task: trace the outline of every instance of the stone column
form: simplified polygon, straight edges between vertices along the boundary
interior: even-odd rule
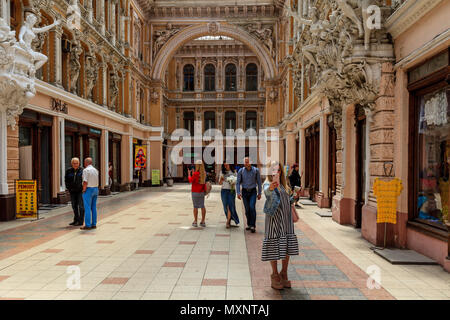
[[[327,122],[327,114],[320,114],[320,135],[319,139],[320,143],[319,150],[319,194],[317,200],[319,207],[329,207],[331,204],[328,192],[328,166],[329,150],[328,146],[329,142],[329,128]]]
[[[301,175],[303,171],[303,174],[301,180],[302,186],[305,186],[305,170],[306,166],[305,161],[306,156],[305,155],[305,130],[306,129],[302,128],[299,131],[299,170]]]
[[[147,161],[145,173],[145,179],[143,180],[151,180],[151,167],[149,157],[149,155],[151,155],[150,149],[151,145],[150,140],[147,140],[146,144],[147,146]]]
[[[5,0],[0,0],[0,17],[4,19],[9,26],[10,24],[10,14],[9,1]]]
[[[285,164],[290,166],[291,167],[294,162],[295,164],[296,158],[295,152],[296,148],[295,144],[296,144],[295,132],[292,131],[294,126],[294,124],[293,123],[289,123],[287,128],[288,130],[286,134],[286,148],[285,153],[286,155],[285,160]]]
[[[87,3],[87,10],[88,16],[87,14],[88,20],[88,22],[92,23],[93,21],[93,9],[92,0],[88,0]]]
[[[108,71],[107,65],[104,61],[101,66],[102,68],[102,91],[103,91],[102,94],[103,102],[102,100],[103,107],[107,108],[108,106],[108,89],[107,91],[108,86],[108,82],[107,80],[108,76],[107,69]]]
[[[237,90],[240,91],[245,91],[245,74],[244,57],[239,57],[238,68]]]
[[[99,20],[98,18],[100,25],[100,31],[103,36],[105,35],[105,14],[105,0],[98,0],[99,6]]]
[[[7,156],[8,152],[7,151],[7,116],[5,110],[0,110],[0,195],[8,195],[7,170]]]
[[[59,25],[54,28],[50,30],[50,41],[53,41],[54,45],[54,51],[52,52],[50,57],[53,61],[54,68],[52,76],[51,75],[51,80],[57,87],[62,88],[62,55],[61,40],[63,32],[61,25]]]
[[[197,57],[195,59],[195,73],[194,77],[195,85],[195,91],[203,91],[202,85],[203,81],[202,83],[203,74],[201,66],[201,59]]]
[[[60,169],[60,192],[64,192],[66,188],[65,187],[65,183],[64,178],[66,169],[69,169],[65,167],[66,162],[65,155],[65,122],[64,118],[58,116],[57,120],[59,124],[59,137]]]
[[[116,43],[116,18],[115,20],[116,12],[116,7],[117,1],[113,1],[110,5],[111,5],[111,15],[110,19],[111,33],[112,37],[111,38],[111,42],[114,46]]]
[[[102,129],[102,134],[101,138],[102,140],[102,144],[101,149],[103,149],[104,155],[104,159],[102,167],[102,173],[104,182],[102,183],[102,187],[106,187],[106,186],[110,187],[109,182],[109,131],[105,129]]]

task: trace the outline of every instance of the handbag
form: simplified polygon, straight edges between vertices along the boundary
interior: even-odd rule
[[[297,213],[296,209],[293,204],[292,206],[291,204],[291,209],[292,219],[294,223],[298,222],[299,218],[298,214]]]

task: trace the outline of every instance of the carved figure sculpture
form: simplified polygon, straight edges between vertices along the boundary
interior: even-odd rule
[[[56,20],[53,24],[40,28],[33,28],[37,21],[37,17],[34,13],[30,13],[27,17],[19,32],[19,44],[21,47],[32,55],[36,71],[39,69],[47,62],[48,58],[44,55],[39,52],[33,51],[31,44],[35,38],[37,34],[48,31],[54,27],[60,24],[60,20]]]
[[[77,90],[77,82],[78,80],[81,67],[80,60],[79,62],[79,57],[83,51],[79,41],[76,38],[73,43],[72,48],[70,52],[70,73],[69,71],[70,77],[70,92],[74,94],[76,94]]]
[[[78,0],[70,0],[70,2],[66,12],[67,21],[67,25],[70,30],[76,29],[80,29],[80,22],[81,12],[79,7],[78,6]]]
[[[269,50],[270,53],[273,58],[275,54],[275,53],[272,36],[273,32],[271,28],[265,27],[263,27],[261,22],[257,22],[256,27],[252,24],[247,24],[245,27],[249,33],[254,35],[255,37],[265,44],[265,45]]]
[[[119,77],[115,71],[111,71],[110,74],[110,94],[111,100],[110,99],[111,107],[115,109],[116,100],[119,92],[118,81],[119,81]]]
[[[87,94],[89,99],[92,100],[93,92],[92,93],[93,87],[94,87],[98,77],[98,64],[95,57],[91,54],[90,54],[86,56],[86,69],[87,89]]]
[[[170,38],[179,31],[180,31],[180,28],[173,28],[171,23],[168,23],[165,30],[158,31],[157,30],[155,34],[154,53],[154,57],[158,53],[160,49],[167,41]]]

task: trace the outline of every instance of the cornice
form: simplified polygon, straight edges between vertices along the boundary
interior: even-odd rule
[[[158,127],[146,126],[139,123],[136,119],[132,118],[128,118],[121,115],[106,108],[100,106],[90,101],[81,98],[64,90],[51,85],[43,81],[36,79],[35,84],[36,91],[47,95],[54,98],[60,99],[63,101],[81,108],[89,112],[93,112],[106,118],[114,120],[120,123],[129,125],[134,128],[148,132],[160,132],[162,128]]]
[[[385,21],[385,26],[387,30],[392,36],[394,39],[404,32],[413,25],[435,7],[446,0],[407,0]]]

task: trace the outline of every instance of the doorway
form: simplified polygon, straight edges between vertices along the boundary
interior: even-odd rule
[[[355,228],[361,228],[362,222],[362,209],[365,203],[366,193],[366,176],[365,165],[367,157],[367,147],[366,149],[367,141],[366,126],[367,126],[365,113],[363,107],[359,107],[355,109],[356,131],[356,195],[355,218]]]

